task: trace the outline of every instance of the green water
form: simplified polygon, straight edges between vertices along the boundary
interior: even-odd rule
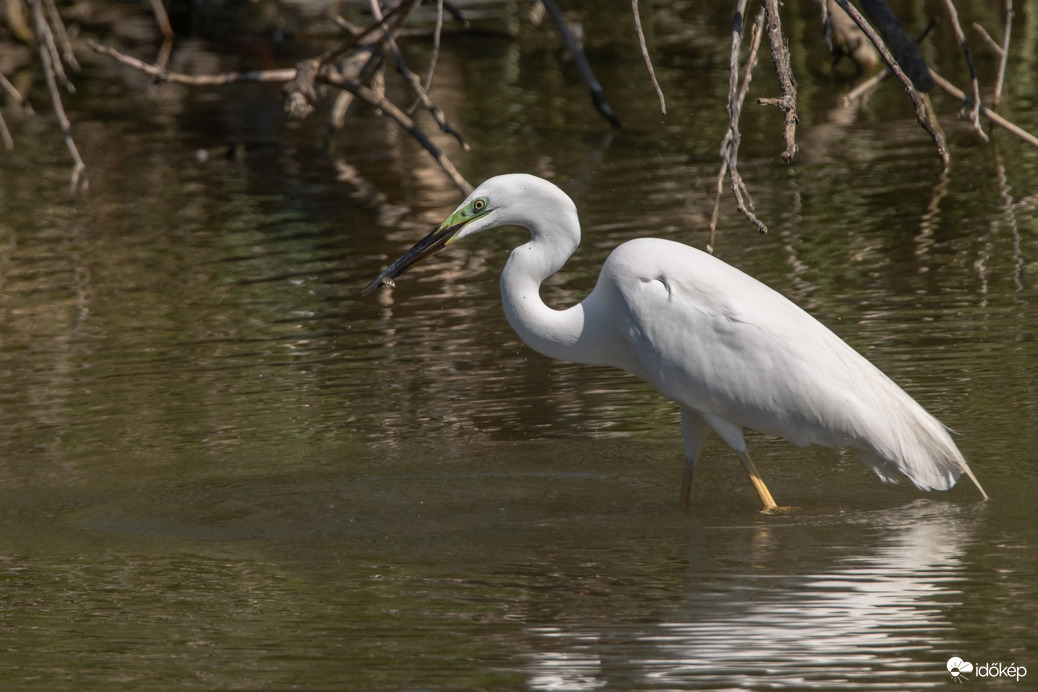
[[[93,58],[69,107],[91,185],[74,207],[66,204],[67,159],[50,119],[7,116],[18,148],[0,158],[0,659],[5,689],[712,689],[821,688],[900,690],[949,685],[948,658],[1028,666],[1027,680],[968,680],[970,684],[1025,690],[1038,673],[1038,528],[1033,511],[1038,479],[1038,290],[1038,153],[999,133],[984,145],[954,119],[954,105],[935,96],[951,143],[952,167],[945,174],[897,87],[887,86],[856,113],[840,107],[837,92],[850,88],[801,55],[801,151],[793,167],[778,162],[780,116],[755,109],[746,116],[742,170],[771,233],[758,237],[726,201],[715,244],[718,255],[794,298],[882,368],[950,426],[992,500],[980,504],[971,486],[930,494],[882,483],[850,456],[751,434],[748,442],[776,499],[800,511],[764,517],[731,451],[714,437],[703,454],[689,510],[677,503],[682,461],[675,406],[624,373],[549,361],[519,343],[501,314],[496,278],[519,232],[492,234],[457,245],[404,277],[395,291],[359,296],[369,279],[452,210],[460,198],[424,154],[383,119],[361,111],[331,153],[322,152],[323,121],[284,124],[276,87],[225,91],[154,87]],[[727,89],[727,7],[703,16],[689,3],[656,7],[650,33],[669,110],[660,117],[622,9],[587,23],[588,51],[627,128],[615,133],[596,118],[572,68],[550,36],[519,42],[488,35],[460,41],[440,56],[440,103],[473,144],[467,155],[438,135],[470,181],[513,170],[549,176],[575,196],[586,231],[582,249],[543,292],[557,306],[583,298],[612,246],[646,233],[705,247]],[[1038,131],[1033,62],[1016,67],[1007,115]],[[812,9],[787,22],[794,35],[816,31]],[[219,152],[240,142],[243,157],[198,160],[197,149]],[[1020,13],[1021,60],[1038,13]],[[199,40],[184,44],[185,57],[215,55]]]

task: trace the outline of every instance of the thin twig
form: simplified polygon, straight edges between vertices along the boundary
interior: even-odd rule
[[[344,78],[327,65],[320,73],[320,81],[348,91],[378,109],[414,137],[436,161],[460,191],[466,195],[474,189],[461,175],[446,156],[442,152],[408,116],[385,97],[358,83]]]
[[[766,15],[767,27],[773,62],[782,95],[779,99],[758,99],[757,103],[763,105],[774,105],[783,110],[785,114],[783,137],[786,147],[782,155],[783,160],[787,163],[792,162],[797,149],[795,133],[798,120],[796,112],[796,83],[791,71],[788,45],[782,31],[778,5],[778,0],[762,0]]]
[[[351,34],[348,38],[337,46],[325,52],[316,59],[320,65],[326,64],[357,46],[362,42],[375,42],[391,32],[402,23],[402,18],[406,18],[414,8],[422,0],[404,0],[395,6],[375,23],[355,34]],[[372,38],[378,33],[379,38]]]
[[[603,89],[595,77],[587,58],[567,22],[558,4],[553,0],[540,0],[555,24],[581,75],[591,94],[592,100],[597,110],[615,128],[622,129],[621,123],[606,97]]]
[[[389,38],[388,42],[395,54],[397,70],[411,86],[420,101],[430,113],[442,131],[454,137],[465,151],[469,151],[470,147],[461,134],[451,126],[443,112],[435,104],[428,95],[422,85],[420,78],[407,66],[402,53],[395,41]]]
[[[350,57],[338,65],[338,71],[345,78],[364,83],[370,81],[383,57],[382,43],[384,38],[391,30],[381,13],[381,8],[373,8],[376,12],[376,17],[381,17],[379,23],[380,29],[373,32],[359,29],[340,17],[336,17],[336,23],[354,38],[367,34],[369,38],[356,49]],[[328,135],[325,146],[329,148],[336,133],[345,127],[346,114],[354,101],[354,95],[341,89],[334,98],[329,118]],[[311,99],[316,95],[309,92]],[[286,84],[286,90],[290,87]],[[416,105],[421,101],[417,100]]]
[[[632,0],[632,8],[635,27],[643,59],[649,73],[652,84],[657,94],[660,104],[662,114],[666,116],[666,107],[665,98],[654,71],[642,27],[638,5],[638,0]]]
[[[888,68],[880,72],[865,79],[843,97],[842,101],[845,106],[861,98],[875,90],[880,84],[892,75]]]
[[[752,72],[758,61],[758,54],[763,32],[763,28],[765,17],[765,12],[762,6],[759,11],[755,19],[752,31],[750,47],[738,96],[738,106],[740,110],[748,93],[750,83],[752,79]]]
[[[40,1],[46,4],[48,0],[34,0],[29,3],[33,6],[33,10],[36,21],[36,39],[48,51],[50,68],[57,79],[69,93],[75,93],[75,88],[64,71],[62,58],[58,51],[54,34],[49,23],[47,22],[39,8]],[[64,28],[58,17],[58,27]]]
[[[217,86],[238,83],[261,82],[288,82],[296,76],[296,70],[291,68],[205,75],[190,75],[169,71],[147,63],[99,43],[92,39],[88,39],[88,46],[96,52],[111,57],[121,63],[154,77],[161,82],[168,82],[194,86]]]
[[[899,66],[911,81],[918,92],[927,93],[932,90],[933,85],[928,72],[928,66],[919,49],[917,44],[908,37],[898,18],[892,10],[886,0],[857,0],[859,4]]]
[[[444,4],[444,8],[447,13],[451,15],[454,20],[464,28],[468,28],[470,24],[461,9],[457,7],[455,3],[447,1]]]
[[[737,172],[738,147],[741,141],[741,133],[739,129],[739,121],[743,102],[739,98],[739,64],[742,40],[745,26],[744,19],[747,0],[739,0],[733,22],[730,51],[728,103],[729,126],[723,139],[720,150],[722,165],[719,173],[717,195],[715,199],[715,214],[711,227],[712,231],[716,221],[723,181],[726,172],[733,171],[732,183],[738,205],[741,201],[741,194],[744,189]]]
[[[849,4],[848,0],[834,0],[859,27],[876,47],[884,61],[897,78],[901,81],[915,108],[917,119],[920,124],[931,136],[937,149],[938,154],[945,165],[949,164],[949,157],[943,136],[934,124],[930,118],[925,105],[914,85],[901,68],[877,33],[854,6]]]
[[[34,111],[30,103],[5,76],[1,71],[0,73],[0,86],[13,100],[17,101],[26,114],[32,115]]]
[[[437,0],[437,7],[436,20],[434,29],[432,53],[430,57],[426,75],[423,86],[423,91],[428,92],[431,87],[432,82],[439,55],[442,36],[444,8],[444,0]]]
[[[0,112],[0,136],[3,140],[5,148],[9,151],[14,150],[14,141],[1,111]]]
[[[38,39],[38,48],[54,111],[57,118],[67,147],[73,160],[74,164],[70,180],[70,199],[74,200],[80,184],[81,176],[85,168],[85,164],[72,137],[71,130],[71,125],[63,106],[57,83],[55,66],[52,60],[53,41],[49,47],[47,41]],[[34,13],[37,36],[43,36],[49,33],[46,22],[39,4],[39,0],[27,0]]]
[[[958,15],[952,0],[944,0],[945,6],[951,19],[956,38],[959,42],[963,50],[965,59],[970,73],[973,96],[967,104],[967,115],[977,133],[986,141],[988,139],[980,124],[979,110],[981,106],[979,83],[969,44],[966,38],[958,18]]]
[[[997,55],[1001,57],[1003,53],[1002,47],[997,43],[979,23],[973,21],[972,26],[978,33],[991,50]]]
[[[718,175],[715,202],[710,224],[710,239],[708,248],[712,253],[724,177],[728,173],[737,210],[741,213],[762,233],[767,233],[767,227],[753,212],[753,203],[738,170],[738,150],[741,139],[739,124],[741,110],[757,60],[758,51],[763,31],[764,9],[759,10],[755,24],[741,89],[739,87],[739,59],[744,28],[744,14],[748,0],[739,0],[733,22],[732,41],[730,52],[729,99],[728,103],[729,117],[729,126],[721,146],[722,164]]]
[[[988,118],[993,123],[1022,139],[1033,146],[1038,147],[1038,138],[993,111],[981,106],[980,114]],[[931,76],[936,84],[955,98],[961,100],[964,104],[969,101],[967,95],[947,80],[931,69]]]
[[[173,39],[163,39],[163,41],[159,48],[154,64],[161,69],[166,69],[172,54],[174,43]]]
[[[161,33],[166,40],[172,40],[175,36],[166,10],[162,0],[151,0],[151,6]]]
[[[858,99],[863,97],[879,86],[882,82],[889,78],[893,73],[887,68],[881,72],[870,77],[865,80],[843,97],[844,106]],[[921,44],[936,25],[936,20],[931,18],[927,25],[916,39],[914,44],[918,45]]]
[[[452,127],[443,113],[432,101],[423,87],[421,80],[407,65],[402,53],[391,32],[384,39],[386,44],[396,57],[396,64],[397,70],[411,86],[419,101],[430,113],[442,131],[454,137],[466,152],[471,148],[459,132]],[[371,0],[370,5],[373,14],[377,21],[383,19],[380,6],[378,0]]]
[[[996,81],[994,99],[994,107],[998,108],[1001,104],[1004,94],[1005,76],[1008,58],[1013,14],[1012,0],[1006,0],[1006,16],[1005,23],[998,75]]]
[[[757,66],[759,49],[764,31],[765,11],[761,6],[754,23],[751,38],[750,49],[747,58],[742,81],[737,98],[736,105],[734,138],[732,144],[730,169],[733,191],[739,191],[736,195],[737,207],[757,228],[760,233],[767,233],[767,228],[752,211],[754,205],[744,181],[737,169],[737,162],[738,146],[741,142],[741,134],[738,129],[740,114],[746,98],[752,78],[752,71]],[[740,202],[744,202],[744,208],[739,208]]]
[[[829,11],[829,4],[827,0],[819,0],[817,4],[821,13],[821,18],[823,30],[823,39],[827,50],[831,55],[834,51],[833,28],[832,17]]]
[[[323,65],[329,64],[352,47],[360,46],[338,69],[345,79],[376,84],[381,77],[382,43],[391,37],[407,18],[419,0],[407,0],[400,2],[384,15],[378,1],[372,0],[369,6],[377,22],[363,30],[357,29],[341,18],[337,18],[337,24],[349,33],[349,38],[334,49],[326,52],[317,58],[304,61],[297,65],[296,76],[283,87],[285,109],[293,118],[302,119],[313,113],[317,94],[314,83]],[[352,104],[354,95],[341,91],[335,98],[331,112],[326,147],[330,145],[335,132],[344,126],[346,112]]]
[[[121,63],[155,77],[161,81],[195,86],[204,85],[222,85],[249,82],[293,82],[297,80],[308,83],[319,81],[345,90],[374,106],[412,135],[429,153],[457,187],[466,195],[473,189],[441,151],[410,118],[380,94],[344,76],[330,65],[318,66],[316,60],[303,61],[294,69],[287,69],[195,76],[166,71],[91,40],[87,44],[97,52],[111,57]],[[313,71],[312,75],[300,77],[299,71]]]
[[[163,36],[163,40],[154,64],[161,69],[165,69],[168,65],[169,60],[171,56],[175,35],[165,7],[162,0],[150,0],[151,7],[160,31]]]
[[[56,34],[57,39],[61,46],[62,50],[62,58],[64,62],[77,71],[81,69],[75,56],[71,41],[55,4],[53,0],[44,0],[45,6],[50,24]]]

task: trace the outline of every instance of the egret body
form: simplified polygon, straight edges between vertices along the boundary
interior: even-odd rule
[[[523,342],[546,356],[574,362],[617,367],[634,374],[680,404],[685,457],[681,501],[688,503],[694,467],[710,430],[715,430],[739,457],[766,511],[777,506],[748,454],[743,428],[783,437],[800,446],[814,444],[850,449],[884,481],[895,483],[902,474],[923,490],[947,490],[965,473],[987,497],[945,427],[881,371],[805,311],[771,288],[711,255],[682,244],[658,238],[642,238],[623,243],[608,256],[594,289],[585,300],[565,310],[548,307],[539,296],[540,283],[563,267],[580,243],[580,227],[575,203],[554,184],[532,175],[512,174],[491,178],[478,187],[443,224],[403,255],[367,286],[364,293],[388,284],[418,262],[455,241],[498,226],[522,226],[530,231],[530,240],[513,250],[501,275],[500,286],[505,315]]]

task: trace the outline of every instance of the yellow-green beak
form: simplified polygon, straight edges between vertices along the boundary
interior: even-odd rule
[[[366,295],[379,286],[395,286],[394,280],[423,260],[435,254],[452,242],[466,225],[482,215],[482,209],[475,211],[471,203],[459,209],[447,219],[437,228],[398,258],[362,290],[362,295]]]

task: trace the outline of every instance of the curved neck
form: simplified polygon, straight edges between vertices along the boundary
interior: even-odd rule
[[[537,214],[555,219],[551,232],[547,233],[534,220],[521,220],[514,222],[529,229],[531,238],[529,242],[513,250],[501,275],[500,286],[504,310],[509,323],[526,344],[548,357],[580,362],[588,362],[573,350],[584,330],[584,308],[581,303],[565,310],[554,310],[545,304],[539,294],[540,285],[548,277],[559,271],[580,244],[580,228],[575,208],[570,203],[569,208],[552,209],[548,215],[543,208]]]

